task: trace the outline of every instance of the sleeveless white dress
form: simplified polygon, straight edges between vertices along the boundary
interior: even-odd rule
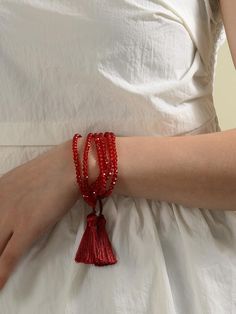
[[[75,132],[85,135],[89,132],[113,131],[117,136],[168,136],[196,134],[221,131],[214,106],[213,88],[217,51],[226,38],[217,0],[28,0],[1,0],[0,6],[0,173],[2,174],[65,141],[72,137]],[[204,208],[187,208],[179,204],[113,194],[104,200],[104,213],[107,220],[107,229],[118,259],[117,264],[103,267],[75,263],[74,257],[83,233],[89,208],[81,198],[56,225],[36,242],[22,257],[8,281],[0,293],[0,314],[7,314],[209,314],[236,314],[236,215],[235,211],[211,210]]]

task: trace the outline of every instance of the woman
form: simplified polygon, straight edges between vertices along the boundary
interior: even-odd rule
[[[217,50],[226,38],[223,25],[224,18],[232,56],[236,61],[233,31],[236,8],[234,1],[194,0],[189,1],[111,0],[67,1],[51,0],[31,1],[1,1],[0,8],[1,37],[0,160],[1,169],[0,190],[0,298],[1,314],[108,313],[159,313],[163,314],[228,313],[236,312],[236,272],[235,268],[236,252],[236,194],[234,189],[236,180],[235,155],[235,129],[221,132],[212,97]],[[71,149],[71,140],[74,133],[82,133],[81,150],[87,133],[111,131],[117,136],[118,180],[112,194],[104,200],[103,211],[107,219],[107,229],[118,259],[116,264],[104,267],[75,263],[74,257],[84,231],[86,218],[90,208],[78,194]],[[89,160],[92,181],[98,173],[94,151]]]

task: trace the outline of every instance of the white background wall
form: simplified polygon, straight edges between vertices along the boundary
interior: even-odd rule
[[[214,98],[215,106],[222,131],[227,129],[231,129],[236,128],[236,70],[233,64],[227,41],[220,47],[218,54],[215,80],[213,96]]]

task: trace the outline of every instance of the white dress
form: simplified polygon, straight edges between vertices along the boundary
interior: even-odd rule
[[[212,94],[218,49],[226,38],[217,0],[211,0],[8,0],[0,0],[0,170],[1,174],[71,138],[76,131],[85,136],[88,132],[112,131],[118,136],[170,136],[206,133],[220,131]],[[7,283],[0,292],[0,314],[7,314],[224,314],[236,314],[236,215],[235,211],[211,210],[204,208],[187,208],[179,204],[113,194],[104,200],[104,213],[107,220],[107,229],[118,260],[116,265],[101,267],[75,263],[74,257],[83,233],[89,208],[81,198],[56,225],[36,242],[22,257]]]

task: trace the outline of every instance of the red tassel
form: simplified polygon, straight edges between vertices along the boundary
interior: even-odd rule
[[[87,215],[87,225],[85,231],[83,235],[78,249],[75,258],[76,263],[94,264],[96,260],[96,256],[98,240],[97,231],[97,220],[98,216],[97,216],[95,211],[93,211],[93,212]]]
[[[95,265],[98,266],[102,266],[116,264],[117,260],[113,252],[111,243],[108,237],[105,226],[106,224],[106,220],[103,214],[99,213],[101,214],[97,217],[97,231],[98,235],[97,252],[95,261]]]

